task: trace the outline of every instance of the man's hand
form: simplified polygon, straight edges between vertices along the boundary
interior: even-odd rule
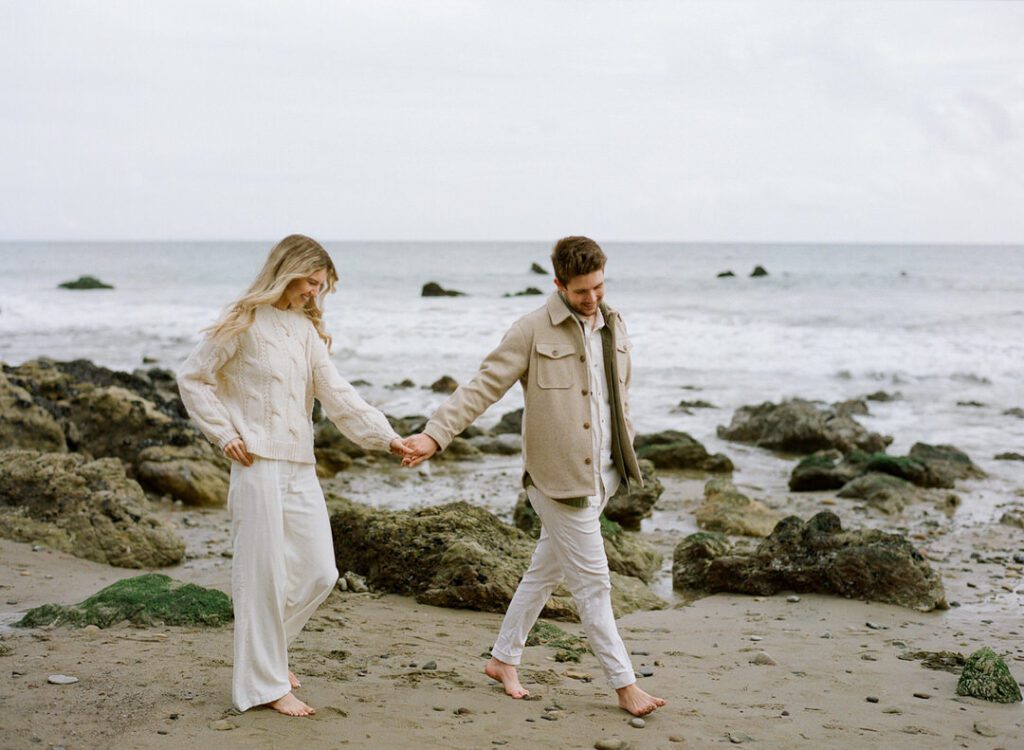
[[[420,433],[415,435],[405,438],[405,447],[411,451],[411,455],[407,455],[403,460],[402,465],[411,468],[416,466],[429,459],[439,450],[439,446],[435,440],[424,433]]]
[[[253,457],[248,451],[242,438],[236,438],[224,446],[223,453],[230,459],[248,467],[253,464]]]

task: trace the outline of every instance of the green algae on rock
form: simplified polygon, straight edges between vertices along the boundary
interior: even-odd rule
[[[983,647],[972,654],[967,660],[956,689],[957,694],[1000,703],[1013,703],[1022,701],[1022,694],[1019,686],[1003,660],[990,647]]]
[[[231,599],[223,592],[177,581],[165,575],[150,573],[118,581],[76,605],[47,604],[30,610],[15,625],[19,627],[36,627],[54,625],[66,625],[74,627],[93,625],[103,628],[124,620],[140,625],[194,625],[219,626],[233,620]]]
[[[542,620],[538,620],[530,631],[525,646],[534,646],[543,645],[557,649],[554,659],[558,662],[572,662],[579,663],[582,655],[591,651],[586,637],[568,633],[552,623]]]

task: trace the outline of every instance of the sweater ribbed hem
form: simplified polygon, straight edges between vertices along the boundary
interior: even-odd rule
[[[258,439],[251,437],[243,437],[247,450],[252,454],[269,459],[290,461],[298,463],[315,464],[315,457],[312,445],[308,444],[289,443],[267,439]]]

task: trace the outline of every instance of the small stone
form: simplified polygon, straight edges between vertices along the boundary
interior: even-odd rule
[[[902,709],[894,706],[890,706],[882,709],[882,713],[887,714],[892,714],[899,715],[903,713]]]
[[[431,660],[423,664],[424,665],[420,668],[424,671],[433,671],[437,669],[436,661]]]
[[[639,717],[635,717],[629,720],[629,725],[634,728],[641,729],[645,728],[646,724],[645,720]]]
[[[753,642],[758,642],[764,639],[763,638],[762,636],[758,636],[754,635],[756,636],[751,636],[750,635],[749,640]]]
[[[531,702],[543,700],[543,696],[540,694],[531,693],[523,697],[522,700]]]
[[[101,630],[98,625],[93,624],[89,624],[82,628],[82,632],[92,634],[99,632]]]
[[[790,716],[790,712],[788,710],[784,710],[781,712],[781,716],[787,717]]]
[[[453,713],[456,715],[468,715],[473,713],[471,710],[465,707],[460,707],[455,709]]]
[[[70,685],[79,682],[79,678],[62,674],[52,674],[47,679],[48,683],[58,685]]]
[[[442,712],[446,710],[445,707],[441,706],[435,706],[434,705],[433,710],[437,712]]]
[[[875,630],[883,630],[888,628],[885,626],[875,623],[869,621],[865,623],[866,627]]]
[[[879,698],[876,696],[868,695],[865,700],[870,703],[876,704],[879,703]]]
[[[559,717],[559,713],[546,713],[541,716],[542,719],[550,721],[557,721]]]
[[[632,650],[630,653],[635,656],[648,656],[649,652],[648,651],[638,650]]]
[[[674,743],[681,743],[685,742],[685,738],[680,735],[673,735],[668,736],[668,741]]]
[[[364,578],[361,576],[351,571],[347,571],[344,576],[350,591],[357,593],[365,593],[369,590]]]
[[[594,746],[594,750],[626,750],[630,747],[629,744],[624,741],[616,739],[603,739],[595,742]]]
[[[929,700],[932,696],[930,694],[922,692],[914,692],[913,697],[925,700]]]
[[[340,591],[344,592],[348,591],[348,584],[347,580],[343,577],[339,577],[339,578],[336,584],[336,588]]]
[[[776,666],[777,662],[768,654],[764,651],[760,651],[749,660],[749,663],[761,666]]]
[[[229,731],[237,728],[237,725],[232,722],[225,719],[214,721],[208,725],[210,729],[217,731]]]
[[[649,677],[653,676],[654,672],[652,668],[646,667],[642,667],[639,671],[640,677]]]
[[[570,679],[579,680],[585,682],[590,682],[593,678],[591,674],[570,669],[564,672],[564,676]]]
[[[799,596],[795,595],[791,595],[787,597],[786,601],[790,603],[796,603],[800,601],[801,600]]]
[[[169,719],[174,720],[176,720],[181,717],[179,713],[172,713],[169,715]]]
[[[44,549],[42,545],[36,544],[32,546],[32,551],[34,552],[38,552],[43,550]]]
[[[734,732],[727,735],[730,742],[734,744],[739,744],[753,741],[753,738],[743,733],[739,732]]]
[[[157,729],[157,734],[160,735],[167,735],[170,733],[166,730],[162,729],[158,730]]]
[[[994,737],[998,736],[998,732],[992,725],[982,721],[976,721],[973,726],[974,732],[984,737]]]

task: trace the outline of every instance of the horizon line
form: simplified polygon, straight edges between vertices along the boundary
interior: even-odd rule
[[[820,245],[843,246],[919,246],[942,247],[971,246],[976,247],[1024,247],[1024,240],[1010,241],[993,241],[959,240],[954,241],[902,240],[700,240],[602,239],[600,243],[609,244],[685,245],[749,245],[772,246],[809,246]],[[85,238],[78,239],[56,238],[0,238],[0,244],[64,243],[69,244],[103,243],[120,244],[145,243],[153,244],[192,243],[276,243],[275,239],[259,238]],[[379,239],[333,239],[319,240],[324,244],[338,243],[389,244],[399,243],[424,244],[551,244],[556,240],[544,239],[413,239],[401,238]]]

